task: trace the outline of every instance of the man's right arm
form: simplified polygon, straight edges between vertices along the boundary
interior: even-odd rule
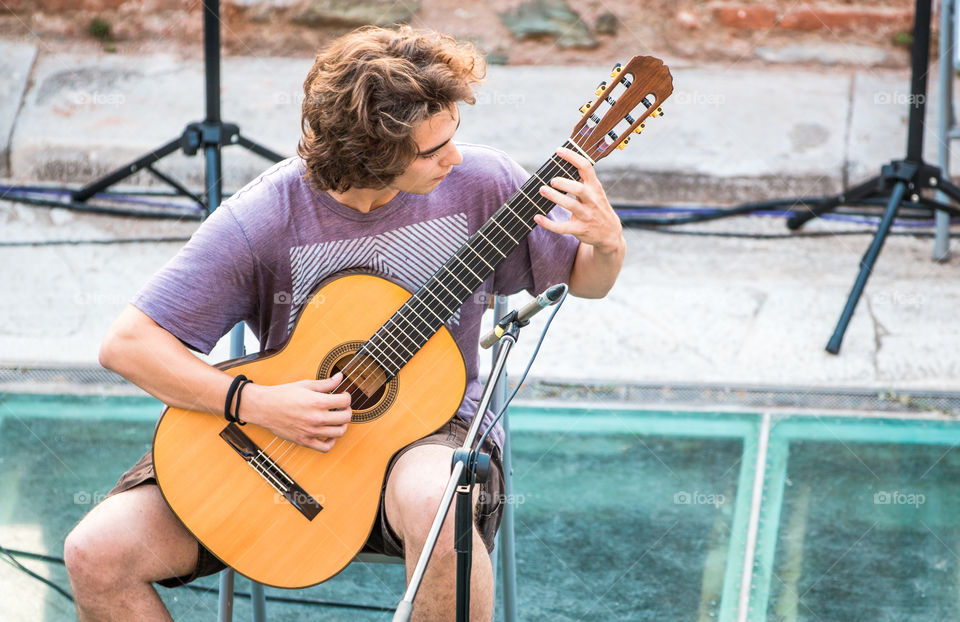
[[[199,359],[176,337],[134,306],[128,305],[110,328],[99,350],[100,364],[124,377],[169,406],[211,413],[222,417],[225,398],[233,377]],[[350,418],[350,396],[346,393],[331,394],[342,378],[339,374],[327,380],[306,380],[275,386],[249,384],[243,390],[240,419],[266,428],[280,437],[320,451],[328,451],[345,431]]]

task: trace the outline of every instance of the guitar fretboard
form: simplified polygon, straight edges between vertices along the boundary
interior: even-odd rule
[[[390,377],[394,376],[454,314],[463,304],[526,237],[536,225],[533,218],[537,214],[546,214],[553,208],[553,202],[539,194],[539,188],[557,176],[580,180],[576,167],[554,154],[538,169],[484,225],[467,240],[365,344],[361,352],[373,358]],[[569,140],[562,146],[576,150],[576,146]]]

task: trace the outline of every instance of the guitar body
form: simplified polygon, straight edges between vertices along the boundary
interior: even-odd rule
[[[353,421],[327,454],[279,440],[267,430],[251,424],[240,427],[226,422],[222,416],[170,407],[163,412],[154,437],[154,465],[162,494],[181,521],[219,559],[242,574],[266,585],[288,588],[311,586],[338,574],[362,548],[374,524],[387,465],[394,452],[441,427],[456,413],[465,392],[466,372],[463,357],[449,332],[442,327],[376,395],[369,408],[354,409]],[[411,295],[403,287],[369,273],[335,277],[321,285],[304,307],[286,344],[278,351],[228,361],[218,366],[233,376],[241,374],[263,386],[330,377],[332,366],[347,359],[398,310]],[[253,467],[227,435],[238,429],[300,487],[285,496],[262,471]],[[293,502],[307,495],[311,496],[304,512]]]

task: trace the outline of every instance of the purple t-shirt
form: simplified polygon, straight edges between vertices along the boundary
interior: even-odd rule
[[[458,145],[464,158],[432,192],[423,196],[401,192],[388,203],[368,213],[358,212],[311,188],[305,177],[304,163],[295,157],[274,165],[227,200],[198,228],[189,241],[137,294],[131,303],[191,348],[206,354],[237,322],[244,321],[258,338],[262,350],[278,348],[287,340],[300,309],[318,283],[343,270],[361,268],[384,274],[416,290],[530,177],[504,153],[486,146]],[[474,415],[481,391],[478,375],[478,343],[482,316],[493,293],[508,295],[524,290],[536,295],[552,284],[568,281],[579,242],[571,236],[559,236],[537,226],[446,324],[464,355],[467,374],[466,396],[457,414],[468,422]],[[549,216],[561,220],[569,219],[568,211],[556,206]],[[489,435],[502,446],[503,433],[499,426]]]

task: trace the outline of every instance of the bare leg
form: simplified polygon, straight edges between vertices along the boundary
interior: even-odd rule
[[[187,575],[195,568],[198,551],[197,541],[178,520],[163,499],[158,487],[147,484],[111,496],[93,508],[67,536],[65,544],[65,559],[80,622],[93,622],[129,620],[148,621],[172,620],[151,582],[156,580]]]
[[[453,449],[438,445],[421,445],[410,450],[397,460],[387,483],[385,502],[387,519],[391,527],[404,543],[407,577],[408,581],[416,565],[449,477]],[[413,618],[419,621],[454,620],[456,611],[456,554],[453,549],[454,509],[453,504],[445,521],[416,599]],[[474,525],[471,577],[471,620],[484,622],[492,619],[493,601],[493,581],[491,561],[484,544]]]

